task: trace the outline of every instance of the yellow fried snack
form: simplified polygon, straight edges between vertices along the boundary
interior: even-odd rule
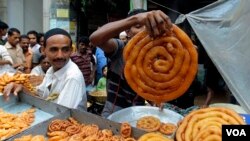
[[[174,124],[170,123],[162,123],[160,128],[159,131],[164,134],[166,135],[170,135],[174,133],[177,128],[178,127]]]
[[[10,75],[6,73],[4,73],[4,74],[0,76],[0,92],[3,92],[5,86],[10,83],[13,82],[18,83],[16,84],[21,84],[23,85],[25,89],[27,89],[30,94],[35,95],[35,87],[33,87],[29,80],[30,76],[29,74],[15,73],[14,75]]]
[[[130,87],[139,95],[145,99],[159,103],[169,101],[177,98],[184,94],[188,88],[189,88],[195,77],[198,69],[198,56],[197,51],[192,42],[190,38],[177,26],[173,24],[173,31],[171,36],[163,36],[156,38],[152,40],[149,34],[145,31],[143,31],[137,34],[129,41],[124,49],[123,53],[123,57],[125,61],[124,75]]]
[[[204,108],[193,111],[186,116],[185,116],[177,130],[176,135],[176,137],[177,141],[188,141],[207,140],[220,141],[222,137],[222,125],[226,125],[235,124],[240,125],[245,123],[243,119],[239,114],[232,110],[227,108],[217,107],[210,107],[208,108]]]
[[[131,137],[132,128],[130,124],[126,122],[122,123],[121,126],[120,133],[122,137],[126,138]]]
[[[161,123],[159,119],[153,116],[147,116],[143,117],[139,119],[138,120],[136,126],[136,127],[146,131],[149,132],[157,131],[160,127],[161,125]]]
[[[32,108],[19,114],[14,114],[8,113],[2,110],[0,110],[0,140],[4,140],[16,134],[21,132],[29,127],[34,121],[35,117],[34,112],[35,114],[35,110],[36,109]],[[26,138],[30,137],[28,136],[24,137]]]
[[[173,141],[173,140],[163,136],[162,134],[156,133],[147,133],[143,135],[137,140],[140,141]]]

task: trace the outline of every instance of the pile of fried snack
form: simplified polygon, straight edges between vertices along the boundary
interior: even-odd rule
[[[220,107],[208,107],[210,108],[205,108],[193,111],[186,116],[184,118],[181,122],[176,132],[176,140],[179,141],[195,141],[199,140],[203,141],[207,140],[220,141],[222,140],[222,125],[242,125],[246,124],[243,118],[237,113],[234,110],[226,108]]]
[[[80,123],[73,118],[71,117],[66,120],[58,119],[55,120],[50,123],[48,128],[47,137],[40,135],[33,136],[31,135],[26,135],[16,139],[13,141],[46,141],[44,140],[53,141],[137,141],[136,139],[132,137],[132,130],[131,125],[125,122],[121,124],[120,133],[120,135],[114,135],[112,131],[109,129],[101,129],[95,124],[84,124]],[[157,140],[162,141],[171,141],[171,140],[161,134],[157,133],[146,133],[137,140],[140,141],[153,141]]]
[[[48,128],[47,137],[38,135],[37,136],[27,135],[15,140],[16,141],[45,141],[48,137],[48,141],[174,141],[172,140],[181,141],[203,141],[207,140],[220,141],[222,140],[222,125],[243,125],[246,123],[243,119],[239,114],[232,110],[227,108],[217,107],[209,107],[195,110],[191,112],[180,121],[177,126],[173,124],[169,123],[161,123],[156,117],[152,116],[146,116],[139,119],[136,126],[141,129],[148,132],[137,139],[132,137],[132,129],[129,123],[125,122],[121,124],[120,133],[119,135],[114,135],[110,129],[101,129],[95,124],[82,124],[78,122],[72,118],[65,120],[58,119],[51,122]],[[167,135],[172,135],[173,139],[169,139],[171,138]]]
[[[164,123],[160,121],[160,119],[154,116],[145,116],[143,117],[138,119],[137,124],[136,122],[136,127],[140,129],[144,130],[148,132],[159,132],[165,135],[171,135],[176,131],[177,127],[175,124],[171,123]]]
[[[34,116],[35,109],[32,108],[18,114],[14,114],[8,113],[0,109],[0,140],[3,140],[9,137],[21,132],[29,127],[34,121],[35,115]]]
[[[9,73],[3,73],[5,74],[1,75],[0,80],[0,93],[3,92],[5,86],[10,83],[13,82],[17,83],[18,84],[23,84],[24,87],[30,91],[30,93],[35,93],[35,89],[32,85],[29,80],[30,76],[29,74],[17,73],[16,73],[13,75],[7,74]]]

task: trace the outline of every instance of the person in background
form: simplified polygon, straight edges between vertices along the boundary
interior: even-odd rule
[[[40,47],[41,47],[38,43],[38,33],[36,31],[32,30],[28,32],[27,35],[29,37],[30,41],[30,47],[33,53],[32,64],[32,68],[39,64],[39,61],[38,61],[41,55],[42,55],[40,51]]]
[[[38,33],[38,44],[40,45],[39,52],[43,55],[45,54],[42,52],[44,47],[44,33]]]
[[[160,10],[148,12],[142,9],[134,9],[133,11],[129,12],[128,17],[124,19],[117,21],[108,23],[104,25],[91,34],[90,39],[91,43],[95,46],[97,46],[103,49],[106,55],[110,60],[108,64],[107,85],[107,100],[103,109],[102,114],[103,117],[107,117],[114,112],[134,105],[145,105],[145,100],[134,92],[127,83],[127,82],[124,76],[124,66],[123,53],[124,43],[119,39],[115,39],[122,31],[126,31],[127,35],[128,35],[129,39],[141,31],[146,29],[152,37],[156,37],[162,35],[163,33],[170,32],[172,25],[171,21],[168,16],[161,11]]]
[[[7,50],[4,46],[0,45],[0,66],[7,65],[7,64],[12,66],[13,62],[12,59]]]
[[[128,41],[127,35],[125,31],[121,32],[119,35],[119,39],[123,41],[125,45]]]
[[[19,44],[23,51],[24,57],[25,55],[26,64],[24,70],[25,73],[30,73],[32,68],[32,60],[33,54],[29,47],[29,39],[27,35],[21,35],[20,38],[20,42]]]
[[[106,80],[107,74],[108,69],[106,65],[102,68],[103,75],[99,80],[97,84],[96,89],[98,91],[102,90],[106,90],[106,84],[107,78]]]
[[[5,47],[10,55],[13,61],[13,66],[15,69],[23,72],[26,66],[26,62],[25,57],[23,53],[23,51],[19,44],[20,38],[20,31],[18,29],[14,28],[10,28],[8,31],[8,37],[7,41],[5,45]]]
[[[97,47],[95,47],[95,51],[96,63],[96,73],[95,80],[95,84],[97,84],[99,80],[103,75],[102,68],[107,65],[107,59],[105,55],[103,50],[101,48]]]
[[[6,49],[3,45],[5,45],[6,41],[4,39],[3,41],[3,36],[5,36],[7,32],[8,27],[9,28],[7,24],[4,22],[0,20],[0,66],[6,65],[7,64],[12,65],[13,63],[12,59],[11,58],[11,57]]]
[[[85,36],[81,36],[79,40],[77,46],[78,44],[78,50],[77,52],[72,54],[71,57],[72,61],[78,66],[82,73],[83,77],[84,77],[86,86],[87,92],[91,90],[93,88],[93,84],[95,73],[95,60],[93,56],[91,48],[89,45],[89,38]]]
[[[39,65],[38,65],[32,69],[31,74],[37,75],[40,76],[45,76],[45,75],[47,71],[51,66],[51,65],[48,59],[45,55],[42,55],[39,59]]]
[[[0,45],[5,45],[6,41],[5,39],[2,38],[6,35],[6,34],[9,27],[6,23],[0,20]]]
[[[70,34],[66,31],[62,29],[58,28],[53,28],[45,33],[44,40],[44,52],[52,66],[47,72],[41,84],[37,86],[37,94],[42,98],[47,100],[69,108],[83,110],[87,110],[87,100],[84,79],[81,72],[75,63],[71,61],[70,57],[72,50],[72,42]],[[13,82],[6,85],[3,92],[5,100],[8,100],[11,92],[16,96],[22,89],[22,85]]]

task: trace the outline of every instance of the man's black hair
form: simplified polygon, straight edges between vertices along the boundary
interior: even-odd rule
[[[72,40],[70,35],[66,30],[59,28],[55,28],[51,29],[44,34],[44,47],[46,47],[46,42],[48,39],[49,38],[52,36],[57,35],[62,35],[67,36],[70,40],[71,41],[70,46],[72,46]]]
[[[39,64],[47,57],[45,55],[41,55],[39,59]]]
[[[79,38],[78,43],[79,44],[80,43],[84,43],[85,45],[89,45],[90,41],[88,37],[87,36],[83,36]]]
[[[0,29],[8,29],[9,27],[6,23],[0,20]]]
[[[36,30],[32,30],[28,32],[27,35],[31,34],[35,35],[36,39],[38,39],[38,32],[34,31]]]
[[[8,36],[12,36],[14,33],[15,32],[19,34],[20,34],[20,31],[16,28],[10,28],[8,31]]]
[[[20,41],[22,39],[28,39],[30,38],[26,35],[21,35],[20,37]]]

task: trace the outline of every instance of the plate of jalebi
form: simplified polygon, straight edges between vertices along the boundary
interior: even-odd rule
[[[204,141],[206,140],[221,141],[222,137],[222,125],[244,125],[246,124],[244,120],[238,113],[231,109],[222,107],[211,107],[207,108],[204,108],[192,111],[187,115],[186,115],[180,123],[176,132],[176,140],[179,141]]]
[[[151,116],[156,118],[157,120],[158,118],[161,123],[171,123],[177,125],[179,121],[183,118],[183,116],[173,111],[168,109],[164,109],[161,111],[160,112],[158,107],[146,106],[135,106],[127,108],[118,111],[110,115],[108,118],[110,120],[121,123],[126,122],[128,122],[131,126],[136,127],[138,120],[144,117]]]
[[[124,75],[130,87],[139,95],[145,99],[152,101],[156,103],[160,103],[170,101],[179,97],[185,93],[190,86],[194,79],[196,75],[198,68],[198,56],[197,51],[194,45],[191,40],[184,31],[177,26],[173,24],[173,29],[171,34],[164,34],[160,37],[152,39],[149,34],[145,31],[140,32],[133,37],[127,44],[124,49],[123,53],[123,57],[125,61]]]

